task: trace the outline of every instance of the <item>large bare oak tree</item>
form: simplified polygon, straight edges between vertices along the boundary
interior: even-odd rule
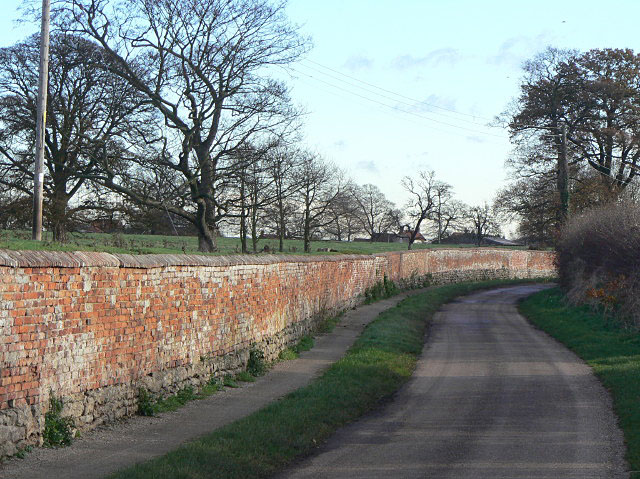
[[[144,206],[166,210],[193,223],[198,231],[199,249],[206,252],[215,250],[215,235],[218,224],[231,210],[234,199],[228,197],[234,152],[250,141],[277,133],[290,125],[297,112],[290,106],[287,88],[284,84],[268,76],[268,67],[292,62],[307,50],[308,42],[284,16],[284,3],[258,0],[61,0],[56,3],[57,21],[98,43],[112,59],[109,68],[136,89],[153,106],[163,122],[157,135],[163,138],[151,151],[141,151],[134,167],[138,178],[152,180],[158,173],[175,179],[176,185],[170,197],[159,197],[141,181],[132,184],[129,180],[132,172],[107,168],[95,180]],[[153,159],[148,172],[139,172],[146,169],[145,154]]]

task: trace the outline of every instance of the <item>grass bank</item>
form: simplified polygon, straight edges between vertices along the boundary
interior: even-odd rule
[[[116,473],[113,478],[253,478],[268,477],[284,467],[295,459],[310,453],[339,427],[356,419],[396,391],[411,375],[423,346],[424,333],[433,315],[442,305],[458,296],[480,289],[514,282],[495,281],[480,283],[465,283],[438,287],[408,298],[380,315],[365,330],[361,336],[342,359],[332,365],[324,374],[309,385],[290,394],[259,411],[156,459]]]
[[[587,306],[573,307],[566,304],[563,293],[557,288],[532,295],[520,304],[521,313],[537,326],[567,346],[592,367],[594,372],[611,394],[613,398],[614,408],[624,435],[627,446],[627,460],[632,471],[631,479],[640,479],[640,333],[633,331],[624,330],[615,322],[592,310]]]

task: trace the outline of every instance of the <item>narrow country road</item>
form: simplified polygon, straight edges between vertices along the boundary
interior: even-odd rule
[[[390,403],[375,413],[341,430],[314,456],[304,461],[281,476],[288,478],[466,478],[472,479],[521,478],[627,478],[622,435],[617,426],[608,394],[584,363],[561,345],[531,326],[517,312],[516,301],[543,287],[539,286],[515,286],[476,293],[446,305],[438,315],[413,378]]]

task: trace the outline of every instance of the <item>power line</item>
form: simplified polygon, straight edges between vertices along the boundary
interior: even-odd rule
[[[339,90],[385,107],[397,111],[423,119],[429,121],[451,127],[482,135],[494,137],[502,139],[507,139],[507,137],[477,130],[434,119],[424,115],[382,102],[356,92],[347,89],[327,81],[291,67],[287,69],[305,76]]]
[[[385,112],[385,114],[390,114],[403,121],[409,122],[415,125],[422,125],[422,123],[416,119],[402,115],[403,111],[399,111],[386,104],[372,104],[355,99],[338,91],[318,85],[300,78],[299,77],[298,81],[324,92],[342,99],[346,99],[357,102],[360,106],[371,108],[375,108]],[[430,127],[431,131],[436,131],[447,134],[460,136],[462,133],[455,131],[447,130],[435,127]],[[384,106],[386,108],[380,108],[380,106]]]
[[[476,119],[479,119],[487,121],[494,121],[494,119],[472,114],[463,113],[456,110],[444,107],[413,98],[376,85],[372,83],[362,80],[332,68],[309,59],[303,59],[303,61],[308,62],[343,76],[377,89],[411,101],[416,103],[420,103],[431,107],[469,117]]]
[[[365,87],[343,79],[313,67],[307,65],[299,64],[298,67],[301,66],[309,69],[313,71],[327,76],[332,79],[346,84],[351,86],[390,100],[399,103],[406,105],[413,108],[417,105],[422,105],[432,107],[437,107],[435,106],[423,101],[413,100],[410,104],[409,102],[383,94],[370,88]],[[453,120],[468,123],[472,125],[487,128],[497,128],[494,126],[489,126],[484,123],[481,123],[453,116],[438,112],[429,112],[449,118]],[[392,94],[402,98],[406,98],[406,97],[393,93]]]

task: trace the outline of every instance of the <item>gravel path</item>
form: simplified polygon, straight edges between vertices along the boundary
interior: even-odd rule
[[[560,344],[532,326],[517,313],[516,301],[543,287],[527,285],[490,290],[463,297],[447,305],[437,314],[428,342],[413,378],[386,407],[341,430],[314,456],[302,462],[281,476],[288,478],[467,478],[471,479],[524,478],[572,478],[579,479],[627,477],[622,433],[617,426],[609,395],[584,363]]]
[[[192,440],[254,412],[286,394],[306,385],[335,361],[340,359],[361,333],[365,326],[381,312],[395,305],[409,295],[421,292],[417,290],[348,311],[333,332],[316,338],[314,348],[301,354],[300,358],[279,363],[266,375],[253,383],[244,383],[239,389],[228,389],[202,400],[192,401],[177,411],[152,418],[136,417],[88,433],[69,447],[56,450],[37,448],[24,459],[11,459],[0,466],[0,477],[10,479],[46,479],[63,478],[86,479],[103,477],[120,469],[159,456],[176,448],[186,441]]]

